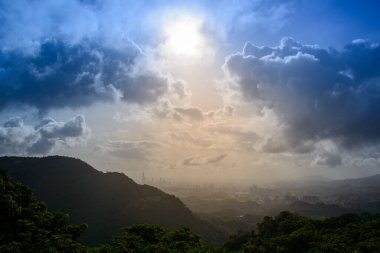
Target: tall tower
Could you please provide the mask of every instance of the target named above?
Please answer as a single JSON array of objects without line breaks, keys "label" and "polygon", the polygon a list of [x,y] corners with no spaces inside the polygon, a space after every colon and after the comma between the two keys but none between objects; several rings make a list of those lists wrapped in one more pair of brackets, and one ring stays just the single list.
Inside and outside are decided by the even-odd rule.
[{"label": "tall tower", "polygon": [[142,184],[145,184],[145,180],[146,180],[144,172],[142,174],[142,181],[141,179]]}]

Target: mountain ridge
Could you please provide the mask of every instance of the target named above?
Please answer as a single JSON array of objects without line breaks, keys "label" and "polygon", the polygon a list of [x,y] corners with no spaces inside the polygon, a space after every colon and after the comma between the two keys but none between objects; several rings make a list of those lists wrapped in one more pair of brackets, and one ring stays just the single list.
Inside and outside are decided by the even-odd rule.
[{"label": "mountain ridge", "polygon": [[119,234],[124,227],[138,223],[153,223],[171,227],[187,226],[207,241],[215,243],[223,240],[224,236],[208,223],[201,220],[190,211],[181,200],[154,187],[146,185],[139,185],[123,173],[113,172],[101,172],[79,159],[60,156],[36,157],[11,157],[0,157],[0,166],[6,169],[12,179],[20,181],[33,189],[39,199],[47,203],[52,211],[60,210],[70,214],[72,222],[79,223],[87,223],[89,227],[82,237],[84,241],[93,244],[103,243],[107,241],[113,236]]},{"label": "mountain ridge", "polygon": [[291,188],[304,187],[309,187],[316,186],[321,187],[321,186],[334,188],[343,186],[360,187],[380,187],[380,174],[375,174],[369,176],[353,178],[333,179],[329,179],[318,175],[314,175],[309,177],[303,177],[285,180],[276,182],[275,186],[287,187]]}]

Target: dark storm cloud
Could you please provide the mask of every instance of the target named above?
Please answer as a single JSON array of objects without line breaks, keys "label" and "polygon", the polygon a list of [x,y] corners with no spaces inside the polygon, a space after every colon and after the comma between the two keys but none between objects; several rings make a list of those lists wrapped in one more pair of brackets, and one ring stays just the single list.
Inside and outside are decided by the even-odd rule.
[{"label": "dark storm cloud", "polygon": [[21,118],[13,118],[4,123],[2,127],[0,127],[0,155],[8,155],[47,154],[59,143],[66,145],[71,140],[80,141],[85,137],[89,130],[87,126],[83,115],[79,115],[66,122],[58,122],[52,119],[46,119],[41,121],[37,126],[33,127],[29,125],[25,125]]},{"label": "dark storm cloud", "polygon": [[364,40],[357,40],[347,45],[340,51],[333,49],[325,50],[316,46],[306,45],[289,38],[282,40],[278,47],[259,47],[247,42],[242,53],[228,56],[224,67],[227,73],[237,81],[231,87],[240,91],[244,99],[253,103],[262,108],[269,108],[273,110],[286,127],[286,134],[293,146],[298,146],[306,141],[327,138],[339,140],[347,147],[371,143],[380,140],[380,76],[380,46]]},{"label": "dark storm cloud", "polygon": [[42,111],[54,108],[87,106],[100,101],[113,101],[119,98],[130,103],[147,104],[157,101],[168,89],[168,79],[150,71],[142,71],[136,72],[133,68],[137,59],[141,54],[136,47],[131,45],[120,49],[113,49],[89,42],[83,42],[77,45],[71,45],[58,40],[49,40],[41,44],[38,53],[31,55],[25,54],[18,51],[3,51],[0,55],[0,109],[15,105],[26,105],[35,107]]}]

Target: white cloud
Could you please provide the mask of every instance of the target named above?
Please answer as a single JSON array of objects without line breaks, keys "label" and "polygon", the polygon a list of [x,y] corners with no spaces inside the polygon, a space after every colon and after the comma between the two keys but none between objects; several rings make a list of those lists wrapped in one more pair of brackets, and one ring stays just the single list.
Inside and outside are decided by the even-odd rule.
[{"label": "white cloud", "polygon": [[37,126],[33,127],[29,125],[25,125],[22,119],[18,118],[13,118],[4,123],[4,124],[0,129],[0,154],[5,155],[15,155],[46,154],[50,153],[54,147],[60,144],[63,145],[69,145],[73,141],[82,142],[89,136],[90,130],[86,124],[84,116],[79,115],[66,122],[58,122],[51,118],[41,121]]}]

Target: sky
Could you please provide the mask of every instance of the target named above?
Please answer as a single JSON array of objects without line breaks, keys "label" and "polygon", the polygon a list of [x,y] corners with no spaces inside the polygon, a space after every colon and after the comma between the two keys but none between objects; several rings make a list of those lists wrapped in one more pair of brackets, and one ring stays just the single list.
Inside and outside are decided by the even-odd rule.
[{"label": "sky", "polygon": [[171,182],[237,184],[264,183],[279,180],[315,175],[333,178],[362,177],[380,173],[380,16],[380,5],[379,1],[329,0],[316,1],[300,0],[206,0],[202,1],[124,0],[62,0],[46,1],[38,0],[12,1],[0,0],[0,155],[42,156],[59,155],[79,157],[101,171],[119,171],[139,181],[143,172],[148,180],[162,178]]}]

